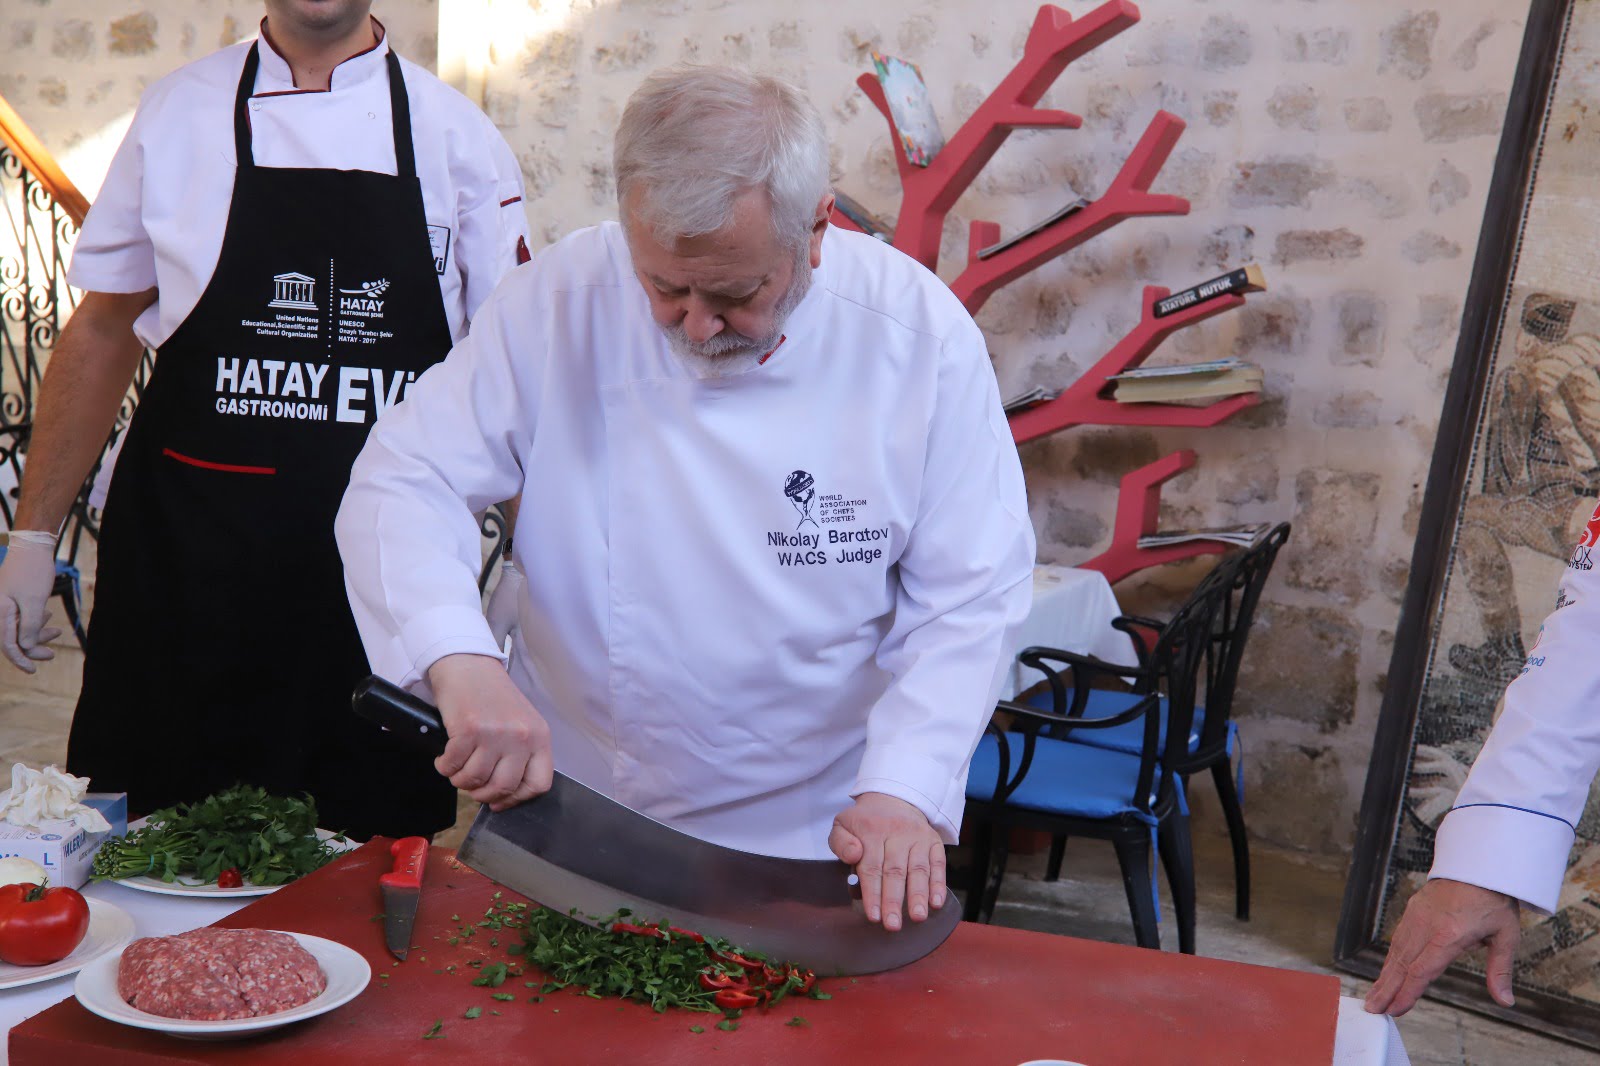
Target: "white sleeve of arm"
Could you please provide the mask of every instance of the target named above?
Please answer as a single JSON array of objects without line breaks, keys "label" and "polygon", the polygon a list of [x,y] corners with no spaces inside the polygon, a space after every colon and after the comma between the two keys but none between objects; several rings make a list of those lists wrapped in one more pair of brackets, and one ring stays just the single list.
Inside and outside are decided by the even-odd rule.
[{"label": "white sleeve of arm", "polygon": [[[537,347],[541,342],[526,311],[515,306],[528,298],[522,291],[507,301],[504,289],[485,304],[469,337],[411,386],[403,402],[379,419],[357,459],[335,525],[353,613],[374,672],[402,686],[418,686],[433,662],[454,652],[504,657],[484,618],[477,581],[483,551],[474,514],[523,490],[521,463],[536,415]],[[508,314],[522,323],[507,323]]]},{"label": "white sleeve of arm", "polygon": [[528,227],[521,169],[511,149],[487,116],[483,116],[480,155],[471,161],[473,188],[463,192],[463,201],[458,217],[458,245],[456,262],[463,275],[463,288],[468,318],[474,321],[478,311],[508,272],[527,259]]},{"label": "white sleeve of arm", "polygon": [[852,796],[871,791],[893,795],[918,807],[948,844],[957,841],[970,759],[990,717],[1006,670],[1006,650],[1030,607],[1035,546],[1020,463],[1003,412],[982,335],[968,319],[944,341],[918,514],[898,564],[899,585],[895,621],[876,658],[895,680],[869,714],[866,748]]},{"label": "white sleeve of arm", "polygon": [[144,132],[147,101],[142,104],[112,160],[101,188],[74,243],[67,278],[69,284],[81,290],[110,293],[140,293],[157,285],[155,248],[144,225]]},{"label": "white sleeve of arm", "polygon": [[1447,878],[1502,892],[1544,912],[1555,911],[1577,823],[1600,764],[1600,655],[1595,644],[1600,636],[1600,576],[1595,573],[1588,546],[1580,546],[1560,581],[1556,610],[1546,619],[1521,673],[1507,689],[1504,709],[1481,750],[1455,803],[1438,828],[1430,877]]}]

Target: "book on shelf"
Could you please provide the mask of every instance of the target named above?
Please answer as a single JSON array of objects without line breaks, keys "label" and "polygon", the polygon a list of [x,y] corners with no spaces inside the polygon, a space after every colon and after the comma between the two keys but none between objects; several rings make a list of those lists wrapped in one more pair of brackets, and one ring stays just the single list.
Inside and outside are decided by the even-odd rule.
[{"label": "book on shelf", "polygon": [[1142,535],[1138,538],[1137,547],[1141,549],[1150,549],[1178,544],[1205,541],[1215,541],[1241,547],[1252,547],[1271,530],[1273,524],[1266,522],[1222,527],[1165,531]]},{"label": "book on shelf", "polygon": [[944,147],[945,140],[925,84],[918,67],[894,56],[888,56],[873,50],[871,54],[875,73],[882,88],[906,159],[915,166],[927,167]]},{"label": "book on shelf", "polygon": [[1053,400],[1059,396],[1059,390],[1052,390],[1041,387],[1035,387],[1004,401],[1003,406],[1004,413],[1008,416]]},{"label": "book on shelf", "polygon": [[1196,363],[1131,368],[1106,379],[1114,382],[1164,378],[1205,376],[1227,371],[1242,369],[1257,369],[1252,365],[1234,356]]},{"label": "book on shelf", "polygon": [[1077,212],[1089,206],[1090,201],[1080,197],[1069,202],[1050,215],[1017,234],[981,249],[977,253],[977,258],[986,259],[1022,241]]},{"label": "book on shelf", "polygon": [[1151,373],[1133,376],[1126,373],[1109,379],[1113,384],[1112,399],[1119,403],[1161,403],[1194,406],[1204,406],[1220,398],[1242,394],[1260,392],[1263,386],[1263,374],[1260,368],[1246,363],[1225,360],[1216,362],[1236,365],[1197,364],[1179,368],[1150,368]]},{"label": "book on shelf", "polygon": [[1227,295],[1265,291],[1266,283],[1264,273],[1258,264],[1250,264],[1154,302],[1153,317],[1162,318],[1189,307]]},{"label": "book on shelf", "polygon": [[838,211],[865,233],[887,243],[892,243],[893,235],[893,228],[881,218],[869,211],[861,204],[846,194],[835,190],[835,206]]}]

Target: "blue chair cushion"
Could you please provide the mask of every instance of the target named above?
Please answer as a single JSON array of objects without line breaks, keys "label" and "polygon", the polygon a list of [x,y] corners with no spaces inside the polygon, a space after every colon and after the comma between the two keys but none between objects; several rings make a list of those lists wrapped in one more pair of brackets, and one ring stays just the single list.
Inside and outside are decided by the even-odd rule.
[{"label": "blue chair cushion", "polygon": [[[1117,726],[1095,729],[1074,729],[1063,731],[1061,735],[1076,744],[1136,755],[1142,754],[1145,723],[1141,717]],[[1082,717],[1089,718],[1112,717],[1129,709],[1143,699],[1143,695],[1107,690],[1092,690]],[[1197,750],[1205,718],[1205,708],[1196,707],[1188,749],[1191,754]],[[1053,711],[1052,695],[1047,691],[1026,698],[1025,704],[1047,711]],[[1159,706],[1160,722],[1158,743],[1164,747],[1166,741],[1167,701],[1162,697]],[[1228,722],[1226,749],[1230,757],[1234,753],[1238,731],[1235,723]]]},{"label": "blue chair cushion", "polygon": [[[1129,815],[1154,827],[1158,819],[1135,808],[1132,802],[1140,767],[1139,757],[1040,736],[1026,777],[1006,802],[1008,806],[1065,816],[1108,820]],[[983,802],[992,802],[1000,760],[997,737],[987,733],[981,739],[972,761],[966,792],[967,798]],[[1015,774],[1024,750],[1024,734],[1013,732],[1008,734],[1011,775]],[[1159,786],[1160,770],[1155,771],[1153,789]]]}]

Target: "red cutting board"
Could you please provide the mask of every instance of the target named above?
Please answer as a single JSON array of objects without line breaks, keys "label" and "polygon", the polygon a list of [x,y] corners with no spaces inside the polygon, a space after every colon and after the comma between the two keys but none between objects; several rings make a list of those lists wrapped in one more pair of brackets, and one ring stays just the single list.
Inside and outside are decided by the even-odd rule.
[{"label": "red cutting board", "polygon": [[[1034,1059],[1062,1059],[1094,1066],[1173,1064],[1330,1064],[1339,992],[1337,979],[991,926],[964,923],[934,955],[893,973],[823,982],[832,1000],[785,1000],[767,1014],[747,1012],[736,1032],[717,1031],[715,1015],[673,1011],[661,1016],[641,1005],[556,992],[534,1005],[521,976],[494,991],[518,993],[515,1002],[494,1001],[490,989],[471,986],[471,958],[506,958],[507,935],[491,950],[485,930],[456,947],[446,943],[460,925],[480,920],[499,888],[440,848],[431,851],[410,961],[398,964],[384,947],[377,879],[390,865],[388,842],[381,839],[228,917],[220,925],[304,932],[343,942],[361,952],[373,966],[374,981],[355,1001],[326,1015],[267,1035],[235,1042],[191,1042],[103,1021],[69,999],[15,1027],[9,1039],[13,1066],[154,1066],[158,1064],[412,1064],[516,1062],[673,1066],[702,1063],[906,1066],[1013,1066]],[[443,1020],[442,1039],[421,1039],[437,1020]],[[472,1005],[484,1010],[475,1021],[462,1016]]]}]

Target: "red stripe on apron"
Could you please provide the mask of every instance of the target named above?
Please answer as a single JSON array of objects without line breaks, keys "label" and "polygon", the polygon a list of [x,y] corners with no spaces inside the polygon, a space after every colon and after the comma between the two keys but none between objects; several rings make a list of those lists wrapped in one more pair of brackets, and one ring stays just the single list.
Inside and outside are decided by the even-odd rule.
[{"label": "red stripe on apron", "polygon": [[163,448],[163,454],[183,463],[200,468],[224,472],[263,475],[275,475],[278,471],[273,467],[269,467],[227,464],[203,460],[181,454],[170,448]]}]

